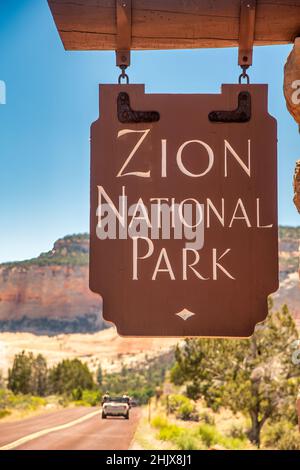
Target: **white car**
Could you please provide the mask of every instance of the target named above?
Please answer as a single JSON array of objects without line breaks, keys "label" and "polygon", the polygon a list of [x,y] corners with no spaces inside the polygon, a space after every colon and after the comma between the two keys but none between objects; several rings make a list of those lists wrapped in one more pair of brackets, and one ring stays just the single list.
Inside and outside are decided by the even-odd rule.
[{"label": "white car", "polygon": [[128,398],[121,397],[118,397],[114,398],[110,398],[105,401],[102,406],[102,419],[106,419],[108,415],[109,416],[123,416],[125,419],[129,419],[129,408],[130,410],[129,402]]}]

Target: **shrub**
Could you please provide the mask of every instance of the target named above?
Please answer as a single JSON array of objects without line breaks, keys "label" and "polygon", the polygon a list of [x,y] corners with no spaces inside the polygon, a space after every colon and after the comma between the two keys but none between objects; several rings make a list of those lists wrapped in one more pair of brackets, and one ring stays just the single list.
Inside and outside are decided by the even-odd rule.
[{"label": "shrub", "polygon": [[169,423],[165,416],[157,416],[152,419],[151,423],[153,427],[159,429],[158,433],[157,438],[164,441],[168,441],[172,443],[181,450],[199,450],[204,448],[203,444],[196,431],[192,429],[181,428],[175,424]]},{"label": "shrub", "polygon": [[288,433],[283,435],[279,440],[277,444],[277,449],[282,450],[300,450],[300,440],[299,431],[297,427],[293,427]]},{"label": "shrub", "polygon": [[28,397],[28,408],[35,410],[40,407],[44,406],[47,404],[47,400],[46,399],[41,397],[31,396],[32,397]]},{"label": "shrub", "polygon": [[10,409],[31,410],[35,410],[41,406],[45,406],[47,402],[46,399],[29,395],[15,394],[8,390],[0,390],[0,410],[10,411]]},{"label": "shrub", "polygon": [[246,439],[246,432],[241,423],[233,423],[230,428],[228,432],[229,437],[241,439],[243,440]]},{"label": "shrub", "polygon": [[300,450],[300,437],[298,427],[285,420],[281,420],[277,422],[269,424],[263,436],[263,445],[267,447],[275,448],[281,450]]},{"label": "shrub", "polygon": [[191,403],[190,399],[183,395],[175,394],[170,394],[167,399],[168,399],[169,412],[173,413],[177,412],[180,407],[181,406],[185,404],[189,404]]},{"label": "shrub", "polygon": [[166,417],[157,415],[157,416],[154,417],[151,422],[151,425],[156,428],[159,429],[168,425],[168,421],[167,421]]},{"label": "shrub", "polygon": [[215,445],[219,445],[225,448],[234,450],[241,449],[245,447],[245,437],[241,438],[235,437],[227,437],[218,432],[215,426],[207,424],[201,424],[198,429],[198,432],[203,442],[207,447],[211,447]]},{"label": "shrub", "polygon": [[102,394],[99,392],[101,391],[93,390],[84,390],[82,393],[82,401],[83,401],[90,406],[95,406],[99,405],[100,402],[101,404],[101,400]]},{"label": "shrub", "polygon": [[206,411],[203,411],[203,412],[199,414],[199,420],[202,421],[207,424],[213,425],[215,424],[215,420],[213,415]]},{"label": "shrub", "polygon": [[173,394],[168,396],[168,405],[170,413],[175,413],[178,419],[187,420],[191,420],[198,421],[199,419],[198,413],[196,412],[195,405],[189,398],[183,395]]},{"label": "shrub", "polygon": [[177,440],[182,433],[183,431],[181,428],[174,424],[168,424],[165,426],[160,428],[158,436],[160,440],[169,441],[173,442]]},{"label": "shrub", "polygon": [[80,401],[82,398],[82,390],[79,386],[78,388],[73,389],[71,393],[71,396],[74,401]]},{"label": "shrub", "polygon": [[0,409],[0,419],[1,419],[11,414],[11,411],[10,411],[6,409]]},{"label": "shrub", "polygon": [[195,433],[189,430],[186,430],[180,434],[175,440],[175,444],[177,445],[180,450],[202,450],[205,448],[201,440],[195,436]]},{"label": "shrub", "polygon": [[199,434],[201,438],[201,439],[206,446],[209,447],[217,443],[218,443],[219,439],[218,438],[220,437],[216,430],[217,429],[213,426],[208,424],[201,424],[198,429]]},{"label": "shrub", "polygon": [[58,402],[60,406],[65,407],[69,406],[69,399],[67,395],[65,394],[64,394],[59,398]]},{"label": "shrub", "polygon": [[241,439],[225,437],[217,431],[214,426],[207,424],[202,424],[195,428],[184,428],[172,423],[169,423],[165,416],[156,416],[151,422],[152,426],[159,430],[157,438],[164,441],[169,441],[175,444],[180,450],[200,450],[211,447],[217,444],[228,449],[242,449],[245,445],[245,441]]},{"label": "shrub", "polygon": [[199,416],[197,412],[195,410],[195,404],[194,406],[191,402],[189,403],[184,403],[181,405],[180,406],[176,415],[176,416],[178,419],[187,420],[197,421],[199,420]]},{"label": "shrub", "polygon": [[190,432],[187,432],[181,433],[175,441],[176,446],[181,450],[200,450],[204,449],[202,442],[198,439],[189,431]]},{"label": "shrub", "polygon": [[226,449],[233,450],[245,450],[246,440],[245,436],[241,437],[243,438],[223,437],[220,440],[220,445],[224,446]]}]

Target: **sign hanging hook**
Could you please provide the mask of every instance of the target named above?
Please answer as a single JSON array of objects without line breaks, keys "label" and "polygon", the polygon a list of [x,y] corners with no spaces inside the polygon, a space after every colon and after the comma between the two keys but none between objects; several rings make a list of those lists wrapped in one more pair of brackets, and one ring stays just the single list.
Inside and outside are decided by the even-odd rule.
[{"label": "sign hanging hook", "polygon": [[132,37],[132,0],[116,0],[116,27],[117,31],[116,40],[116,65],[120,68],[122,72],[119,76],[118,83],[121,84],[122,80],[125,79],[127,84],[129,83],[129,78],[125,71],[130,64],[130,53]]},{"label": "sign hanging hook", "polygon": [[240,66],[243,72],[239,77],[239,83],[241,83],[242,79],[246,79],[248,84],[250,83],[250,79],[247,73],[247,69],[252,65],[255,24],[256,4],[256,0],[241,0],[240,5],[239,39],[238,60],[239,67]]}]

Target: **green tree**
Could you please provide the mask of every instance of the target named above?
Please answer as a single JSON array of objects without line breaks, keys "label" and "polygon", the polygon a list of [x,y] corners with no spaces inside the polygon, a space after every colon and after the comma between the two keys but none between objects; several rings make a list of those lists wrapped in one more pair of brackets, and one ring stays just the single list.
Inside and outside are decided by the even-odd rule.
[{"label": "green tree", "polygon": [[45,396],[47,393],[47,380],[48,372],[46,359],[39,353],[36,358],[34,358],[32,366],[31,383],[31,393],[40,396]]},{"label": "green tree", "polygon": [[82,363],[79,359],[75,359],[71,360],[67,359],[68,360],[64,360],[51,369],[49,373],[49,384],[50,390],[54,393],[71,395],[74,389],[92,389],[94,385],[93,376],[88,367],[87,364]]},{"label": "green tree", "polygon": [[2,372],[0,370],[0,389],[4,389],[5,387],[5,383]]},{"label": "green tree", "polygon": [[182,348],[178,347],[175,354],[176,362],[171,372],[171,380],[177,384],[186,384],[186,392],[188,396],[195,399],[201,396],[205,398],[207,405],[215,409],[222,405],[230,408],[235,412],[240,411],[249,416],[251,420],[251,427],[249,434],[250,440],[259,447],[261,430],[266,420],[276,420],[285,410],[295,408],[295,403],[299,381],[300,369],[292,361],[293,343],[298,337],[296,326],[286,306],[279,312],[270,312],[266,320],[256,328],[254,334],[248,339],[238,340],[218,339],[188,339]]},{"label": "green tree", "polygon": [[47,389],[47,363],[45,358],[40,353],[36,358],[31,352],[27,353],[23,351],[19,354],[15,355],[12,368],[8,371],[8,388],[12,390],[14,393],[31,394],[41,396],[46,395]]},{"label": "green tree", "polygon": [[104,374],[101,390],[104,394],[107,390],[112,394],[120,395],[125,393],[137,399],[142,404],[148,403],[150,397],[155,396],[158,387],[164,382],[166,373],[174,363],[174,354],[172,350],[155,358],[148,358],[148,360],[141,364],[132,366],[125,366],[124,363],[120,372],[108,373]]},{"label": "green tree", "polygon": [[102,368],[100,363],[99,366],[97,370],[97,382],[100,387],[102,386],[103,382],[103,373]]},{"label": "green tree", "polygon": [[31,353],[26,354],[24,350],[19,354],[15,355],[12,368],[8,372],[8,388],[15,393],[30,394],[32,387],[32,376],[33,354]]}]

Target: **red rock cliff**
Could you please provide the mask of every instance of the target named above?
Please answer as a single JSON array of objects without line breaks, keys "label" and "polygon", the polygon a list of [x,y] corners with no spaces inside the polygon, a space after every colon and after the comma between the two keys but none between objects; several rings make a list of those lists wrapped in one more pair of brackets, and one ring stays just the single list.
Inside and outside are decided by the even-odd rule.
[{"label": "red rock cliff", "polygon": [[[14,263],[7,263],[0,265],[0,331],[26,331],[48,334],[76,332],[91,332],[103,329],[106,325],[102,318],[102,307],[100,297],[89,290],[88,283],[88,263],[89,239],[87,234],[66,237],[55,242],[53,249],[32,260]],[[273,296],[275,308],[279,308],[286,303],[300,326],[300,307],[299,280],[298,276],[300,227],[280,227],[279,233],[280,277],[280,288]]]},{"label": "red rock cliff", "polygon": [[0,331],[28,331],[51,334],[63,332],[90,332],[105,328],[101,313],[101,298],[89,290],[88,283],[88,256],[89,244],[87,235],[79,235],[66,237],[56,242],[52,251],[42,254],[37,259],[14,263],[7,263],[0,265]]}]

